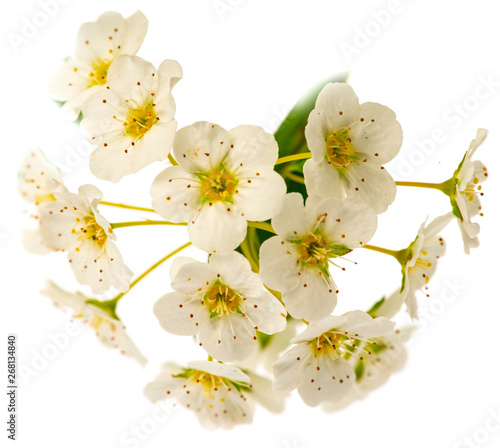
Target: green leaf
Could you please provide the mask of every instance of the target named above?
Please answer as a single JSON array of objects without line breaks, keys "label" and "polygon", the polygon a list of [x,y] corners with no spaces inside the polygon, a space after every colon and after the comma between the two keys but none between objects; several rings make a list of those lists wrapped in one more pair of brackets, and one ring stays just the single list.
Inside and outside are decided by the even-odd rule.
[{"label": "green leaf", "polygon": [[377,311],[385,301],[386,299],[387,298],[383,297],[381,299],[372,305],[372,306],[367,312],[370,316],[374,318],[378,317],[376,313]]}]

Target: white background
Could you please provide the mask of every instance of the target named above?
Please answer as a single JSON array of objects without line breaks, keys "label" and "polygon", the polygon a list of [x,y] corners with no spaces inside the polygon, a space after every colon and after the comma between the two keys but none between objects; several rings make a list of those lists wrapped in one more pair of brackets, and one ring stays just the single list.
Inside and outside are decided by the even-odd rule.
[{"label": "white background", "polygon": [[[139,7],[138,1],[67,1],[44,23],[40,14],[42,1],[11,2],[2,15],[1,180],[0,244],[2,301],[2,338],[11,331],[18,334],[19,367],[25,372],[19,390],[18,447],[91,447],[229,446],[273,448],[331,446],[348,447],[462,447],[468,435],[476,446],[497,447],[500,439],[487,416],[500,411],[498,345],[500,300],[498,289],[498,191],[500,85],[498,9],[496,1],[349,1],[177,0],[140,2],[140,7],[149,20],[149,30],[139,55],[157,65],[166,57],[180,61],[185,77],[174,89],[179,128],[199,120],[214,121],[227,129],[240,124],[260,125],[272,133],[298,97],[316,83],[336,73],[350,71],[349,81],[362,101],[376,101],[393,108],[404,130],[404,143],[399,157],[387,166],[395,179],[440,182],[451,176],[479,126],[490,130],[490,135],[476,155],[489,167],[490,177],[485,186],[480,248],[467,257],[463,252],[457,225],[453,223],[443,232],[449,247],[431,284],[430,298],[419,301],[424,329],[409,343],[409,358],[404,370],[365,399],[336,414],[306,407],[294,392],[284,413],[276,416],[258,408],[252,425],[229,431],[206,432],[191,413],[179,409],[158,425],[153,421],[156,408],[142,397],[142,387],[155,376],[159,364],[170,359],[182,363],[206,356],[189,338],[167,335],[159,326],[150,309],[159,296],[169,291],[168,265],[163,265],[121,301],[118,311],[133,338],[151,362],[144,371],[131,360],[101,346],[89,329],[69,338],[52,358],[41,357],[55,335],[64,332],[69,318],[38,293],[47,277],[72,290],[77,287],[63,253],[42,257],[26,254],[20,242],[21,229],[31,224],[29,207],[16,193],[16,177],[20,154],[33,145],[39,145],[52,160],[65,168],[64,179],[74,192],[81,183],[95,183],[104,191],[105,199],[149,206],[149,184],[167,164],[157,163],[115,185],[91,177],[86,158],[89,148],[76,125],[64,121],[56,105],[48,99],[43,88],[59,60],[72,53],[78,27],[85,21],[94,21],[104,11],[114,9],[128,17]],[[395,202],[379,220],[379,230],[371,243],[398,250],[412,241],[421,222],[449,211],[448,199],[438,191],[400,188]],[[360,250],[350,257],[361,264],[333,274],[341,292],[336,312],[365,307],[397,287],[400,275],[397,263],[383,255]],[[184,228],[133,228],[117,231],[120,248],[129,266],[138,273],[188,239],[185,230]],[[23,24],[36,18],[41,25],[19,45],[12,45],[13,34],[23,37]],[[101,211],[111,220],[137,219],[141,214],[119,213],[102,206]],[[451,303],[444,303],[440,297],[450,284],[460,285]],[[184,252],[203,261],[205,254],[193,249]],[[141,428],[141,443],[130,434],[134,427]],[[2,398],[2,423],[7,412]],[[490,90],[479,86],[489,79]],[[429,141],[438,134],[440,143]]]}]

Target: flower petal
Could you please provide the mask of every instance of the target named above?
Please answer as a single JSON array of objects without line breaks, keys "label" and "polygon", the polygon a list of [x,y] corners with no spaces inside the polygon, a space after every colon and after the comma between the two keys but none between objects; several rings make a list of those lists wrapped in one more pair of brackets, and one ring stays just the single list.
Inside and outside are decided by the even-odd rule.
[{"label": "flower petal", "polygon": [[306,213],[302,196],[298,193],[290,193],[285,196],[283,204],[279,212],[272,220],[272,225],[274,229],[281,238],[292,241],[301,237],[311,231],[311,227],[315,224],[311,222]]},{"label": "flower petal", "polygon": [[241,177],[237,188],[238,192],[234,194],[233,200],[235,205],[245,213],[247,220],[254,221],[264,221],[271,218],[276,215],[281,208],[286,192],[286,185],[284,180],[276,171],[266,170],[261,172],[257,172],[251,176]]},{"label": "flower petal", "polygon": [[247,222],[241,211],[236,207],[230,203],[218,202],[214,202],[211,206],[207,203],[203,205],[197,217],[188,222],[188,231],[190,239],[195,246],[209,253],[227,253],[232,251],[244,240],[247,229]]},{"label": "flower petal", "polygon": [[324,160],[319,163],[313,160],[308,160],[304,165],[304,176],[306,188],[309,196],[316,195],[324,198],[329,197],[338,199],[342,199],[345,195],[346,190],[338,171],[332,164],[329,164]]},{"label": "flower petal", "polygon": [[302,343],[293,347],[282,355],[272,366],[274,379],[272,386],[275,391],[291,391],[299,386],[304,380],[307,370],[307,365],[312,361],[312,351],[308,343]]},{"label": "flower petal", "polygon": [[299,394],[305,403],[310,406],[316,406],[325,401],[330,402],[335,402],[339,401],[349,393],[354,385],[355,376],[353,368],[349,363],[342,358],[334,360],[329,355],[324,355],[316,358],[316,365],[312,364],[307,370],[304,380],[298,389]]},{"label": "flower petal", "polygon": [[226,167],[233,172],[238,172],[239,177],[247,177],[255,174],[256,171],[267,169],[273,169],[275,163],[278,157],[278,146],[274,136],[264,131],[261,127],[245,125],[241,125],[230,130],[229,133],[232,145],[226,156],[225,161]]},{"label": "flower petal", "polygon": [[153,311],[161,326],[167,332],[178,335],[192,335],[197,334],[199,330],[198,325],[206,310],[200,305],[200,301],[193,300],[191,297],[176,292],[172,292],[163,296],[154,304]]},{"label": "flower petal", "polygon": [[281,291],[292,289],[298,286],[300,281],[299,273],[300,269],[297,263],[298,259],[294,249],[279,236],[275,236],[262,243],[260,250],[260,276],[262,280],[268,287]]},{"label": "flower petal", "polygon": [[208,172],[217,167],[221,164],[230,148],[230,136],[228,132],[218,125],[207,122],[198,122],[183,128],[178,131],[176,135],[173,147],[173,151],[175,158],[185,171],[191,173]]},{"label": "flower petal", "polygon": [[388,171],[380,167],[366,163],[362,163],[358,165],[350,167],[345,170],[345,175],[349,182],[347,190],[347,195],[353,197],[370,205],[377,213],[381,213],[387,210],[388,206],[394,201],[396,194],[396,186],[394,181]]},{"label": "flower petal", "polygon": [[202,346],[207,352],[216,359],[225,362],[242,360],[248,357],[252,351],[257,345],[257,341],[253,338],[255,331],[244,317],[238,314],[230,315],[209,319],[205,324],[200,326],[199,339]]},{"label": "flower petal", "polygon": [[194,175],[185,172],[181,166],[172,166],[161,172],[155,179],[151,187],[152,205],[156,212],[162,217],[172,222],[178,223],[190,221],[196,216],[201,205],[201,200],[200,193],[198,188],[199,184],[198,180]]},{"label": "flower petal", "polygon": [[300,282],[294,289],[289,289],[282,292],[283,300],[287,310],[294,318],[309,321],[314,321],[322,319],[329,315],[335,308],[337,301],[336,289],[335,285],[330,278],[328,284],[323,275],[319,269],[306,268],[301,271]]},{"label": "flower petal", "polygon": [[394,158],[398,153],[401,147],[403,138],[403,134],[401,126],[397,120],[395,113],[389,108],[377,103],[368,102],[361,105],[361,109],[360,114],[364,121],[358,121],[352,125],[349,134],[354,147],[360,158],[368,157],[379,165],[385,164]]}]

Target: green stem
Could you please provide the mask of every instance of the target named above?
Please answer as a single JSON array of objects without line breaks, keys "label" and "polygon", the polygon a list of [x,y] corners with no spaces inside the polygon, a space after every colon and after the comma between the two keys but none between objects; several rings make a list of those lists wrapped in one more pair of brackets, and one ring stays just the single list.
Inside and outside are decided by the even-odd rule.
[{"label": "green stem", "polygon": [[145,220],[143,221],[134,221],[124,222],[112,223],[110,224],[113,229],[125,227],[139,226],[144,225],[164,225],[181,226],[185,226],[188,224],[186,223],[174,223],[166,221],[149,220]]},{"label": "green stem", "polygon": [[132,282],[131,282],[130,286],[128,290],[124,292],[119,294],[114,298],[110,301],[115,301],[117,302],[126,294],[138,283],[150,273],[159,266],[167,260],[183,250],[188,247],[193,243],[187,242],[162,258],[155,263],[140,275]]},{"label": "green stem", "polygon": [[305,182],[304,178],[289,171],[285,171],[281,174],[283,174],[283,176],[297,183],[304,184]]},{"label": "green stem", "polygon": [[275,166],[280,164],[298,160],[308,159],[312,157],[312,152],[307,152],[309,153],[303,153],[295,154],[283,157],[280,158],[276,161]]},{"label": "green stem", "polygon": [[271,233],[276,234],[271,224],[266,222],[257,222],[249,221],[248,223],[248,227],[250,227],[260,229]]},{"label": "green stem", "polygon": [[395,183],[397,186],[414,187],[426,188],[439,190],[449,197],[454,190],[454,185],[453,178],[448,180],[441,183],[432,183],[418,182],[396,181]]},{"label": "green stem", "polygon": [[106,201],[101,201],[99,205],[103,205],[115,207],[129,209],[148,212],[152,213],[156,213],[154,209],[142,207],[128,205],[126,204],[117,203]]},{"label": "green stem", "polygon": [[361,246],[366,249],[367,249],[381,253],[392,256],[401,264],[402,256],[406,253],[406,249],[401,250],[397,251],[392,250],[383,248],[376,246],[365,244],[367,245]]},{"label": "green stem", "polygon": [[177,162],[173,157],[171,153],[169,153],[168,158],[168,159],[173,166],[177,166],[178,164]]},{"label": "green stem", "polygon": [[240,247],[242,252],[245,257],[247,258],[251,265],[253,271],[257,273],[259,272],[259,266],[258,262],[254,257],[250,248],[247,237],[241,242]]}]

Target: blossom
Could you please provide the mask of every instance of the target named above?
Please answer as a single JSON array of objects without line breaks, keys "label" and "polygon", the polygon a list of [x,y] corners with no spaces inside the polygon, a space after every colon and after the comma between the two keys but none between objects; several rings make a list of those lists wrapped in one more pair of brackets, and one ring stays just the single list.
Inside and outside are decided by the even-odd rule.
[{"label": "blossom", "polygon": [[153,207],[159,215],[170,221],[177,222],[187,222],[190,239],[194,245],[208,252],[227,253],[235,249],[245,238],[247,227],[247,221],[264,221],[275,215],[279,210],[286,191],[285,182],[273,168],[278,156],[278,147],[274,137],[259,127],[242,125],[227,131],[219,126],[206,122],[197,122],[178,131],[173,146],[174,155],[179,165],[168,168],[158,175],[152,186],[151,191]]},{"label": "blossom", "polygon": [[418,311],[416,293],[429,282],[437,267],[437,261],[445,252],[445,242],[438,234],[450,221],[452,218],[451,212],[447,214],[439,217],[426,226],[425,222],[420,226],[417,237],[409,246],[398,253],[398,258],[402,266],[402,272],[403,276],[401,289],[397,291],[388,299],[383,302],[377,311],[377,315],[390,318],[398,312],[403,302],[405,302],[409,313],[412,319],[418,319]]},{"label": "blossom", "polygon": [[82,129],[91,142],[99,145],[90,156],[90,169],[96,177],[114,182],[118,181],[125,175],[134,173],[155,161],[165,160],[170,150],[175,134],[177,124],[174,119],[175,103],[171,93],[172,88],[182,78],[182,70],[177,61],[165,59],[156,70],[152,64],[136,56],[123,55],[117,57],[109,69],[105,89],[100,90],[88,99],[83,106],[83,119],[81,123]]},{"label": "blossom", "polygon": [[124,263],[121,255],[114,241],[116,237],[108,221],[98,212],[97,208],[102,196],[101,190],[91,185],[84,185],[79,188],[79,193],[75,194],[67,192],[52,192],[56,200],[45,203],[40,209],[40,233],[46,246],[54,250],[65,250],[68,254],[68,258],[76,278],[79,282],[90,286],[95,294],[101,294],[113,287],[122,292],[128,290],[133,273]]},{"label": "blossom", "polygon": [[[18,188],[24,199],[38,207],[49,201],[54,201],[53,191],[67,192],[58,170],[46,157],[37,146],[22,155],[20,169],[18,175]],[[46,253],[50,250],[44,245],[38,226],[35,228],[28,228],[23,230],[23,243],[29,252],[42,254]],[[38,211],[33,216],[37,221],[39,218]]]},{"label": "blossom", "polygon": [[[295,346],[282,355],[273,365],[274,378],[273,387],[275,391],[290,391],[296,388],[304,402],[310,406],[316,406],[322,402],[335,402],[339,401],[349,394],[354,385],[355,377],[354,367],[350,361],[353,357],[358,357],[356,348],[362,343],[374,343],[373,339],[387,334],[392,331],[394,324],[384,317],[373,318],[365,312],[357,310],[346,313],[341,316],[330,316],[320,321],[310,323],[306,329],[291,341]],[[369,350],[361,351],[359,359],[372,354]]]},{"label": "blossom", "polygon": [[309,116],[308,123],[305,129],[305,134],[308,146],[312,154],[312,160],[308,160],[304,166],[305,182],[308,194],[340,199],[346,196],[352,196],[371,205],[379,213],[384,212],[393,201],[396,194],[396,186],[392,178],[382,165],[393,159],[398,153],[402,143],[402,129],[393,111],[387,107],[376,103],[360,103],[352,88],[344,83],[327,84],[318,96],[315,107]]},{"label": "blossom", "polygon": [[476,138],[471,141],[470,145],[452,179],[454,188],[450,198],[453,210],[453,214],[457,217],[464,244],[464,250],[469,255],[470,249],[479,246],[478,236],[480,229],[479,223],[471,223],[471,218],[480,213],[481,208],[479,196],[483,196],[481,182],[485,181],[488,175],[486,167],[479,161],[472,161],[471,159],[478,147],[483,143],[487,136],[488,131],[480,128],[477,132]]},{"label": "blossom", "polygon": [[414,328],[412,327],[407,327],[402,329],[397,329],[384,336],[373,339],[371,343],[367,343],[361,346],[364,350],[369,351],[371,355],[351,358],[354,368],[356,379],[352,391],[340,401],[335,403],[325,403],[323,407],[328,412],[338,411],[346,407],[356,400],[360,400],[364,398],[373,390],[380,387],[389,379],[391,375],[403,369],[407,358],[407,352],[404,344],[409,338]]},{"label": "blossom", "polygon": [[245,359],[257,345],[256,330],[269,334],[280,332],[286,327],[286,312],[284,308],[274,296],[265,290],[259,276],[252,272],[248,259],[236,252],[226,255],[212,254],[208,263],[202,263],[186,257],[177,257],[173,264],[170,273],[174,291],[163,296],[154,304],[154,313],[163,329],[177,335],[198,335],[200,345],[213,357],[222,361],[236,361]]},{"label": "blossom", "polygon": [[253,417],[254,407],[253,401],[248,399],[251,393],[250,378],[237,367],[210,361],[190,361],[185,369],[171,364],[165,365],[163,370],[154,382],[147,384],[144,390],[144,394],[150,401],[155,402],[170,398],[174,398],[181,405],[195,412],[201,424],[208,428],[218,428],[232,429],[236,424],[251,423]]},{"label": "blossom", "polygon": [[110,11],[103,14],[96,21],[83,24],[78,33],[75,50],[75,56],[66,59],[61,65],[50,81],[48,86],[49,94],[53,99],[64,102],[63,111],[72,121],[77,119],[86,100],[94,94],[105,89],[109,69],[111,64],[118,55],[125,54],[134,55],[139,49],[145,37],[148,25],[146,17],[139,10],[128,18],[124,19],[119,13]]},{"label": "blossom", "polygon": [[116,316],[93,304],[92,301],[97,302],[78,293],[71,293],[62,289],[51,281],[47,281],[45,287],[40,293],[50,298],[56,306],[71,309],[73,313],[73,317],[90,326],[94,330],[96,335],[103,344],[109,347],[117,349],[123,354],[131,357],[143,365],[147,362],[145,358],[127,334],[123,323]]},{"label": "blossom", "polygon": [[343,256],[367,243],[374,233],[377,225],[377,215],[371,207],[352,198],[347,198],[341,201],[331,198],[321,199],[317,196],[308,198],[304,208],[302,196],[297,193],[286,194],[284,205],[281,210],[272,220],[272,226],[278,234],[263,243],[260,250],[260,275],[266,286],[281,291],[287,311],[295,318],[310,321],[322,319],[332,312],[336,304],[337,289],[329,271],[329,263],[335,264],[330,260]]}]

